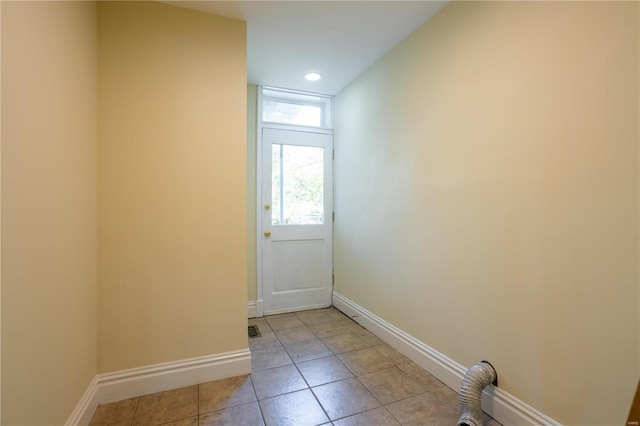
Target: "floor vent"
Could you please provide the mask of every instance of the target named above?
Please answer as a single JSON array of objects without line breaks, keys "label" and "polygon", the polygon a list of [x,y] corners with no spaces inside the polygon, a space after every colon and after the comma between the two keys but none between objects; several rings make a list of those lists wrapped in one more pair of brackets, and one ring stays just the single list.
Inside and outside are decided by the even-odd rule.
[{"label": "floor vent", "polygon": [[252,338],[261,337],[261,334],[259,330],[257,325],[249,325],[248,328],[248,334],[249,338]]}]

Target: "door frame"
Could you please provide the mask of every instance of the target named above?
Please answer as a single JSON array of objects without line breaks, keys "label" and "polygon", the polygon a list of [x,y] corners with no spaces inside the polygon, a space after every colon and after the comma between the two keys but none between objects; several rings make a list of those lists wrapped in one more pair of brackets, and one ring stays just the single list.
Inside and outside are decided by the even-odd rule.
[{"label": "door frame", "polygon": [[[257,287],[256,296],[256,317],[264,317],[263,278],[263,261],[262,238],[263,232],[262,209],[265,203],[262,197],[263,188],[262,185],[263,181],[262,176],[263,164],[262,160],[263,140],[263,129],[267,128],[283,130],[287,130],[334,135],[333,127],[329,128],[301,126],[275,123],[271,122],[263,122],[262,117],[262,90],[264,86],[257,86],[257,112],[256,116],[257,122],[256,129],[257,133],[256,138],[256,218],[256,283]],[[335,186],[332,190],[333,197],[332,202],[333,209],[335,211]],[[304,94],[305,92],[294,91],[283,89],[284,91],[300,93]],[[332,167],[333,179],[335,176],[335,167]],[[334,225],[332,219],[332,233]],[[335,153],[335,145],[332,152]],[[331,157],[335,159],[334,153]],[[331,213],[333,218],[333,211]]]}]

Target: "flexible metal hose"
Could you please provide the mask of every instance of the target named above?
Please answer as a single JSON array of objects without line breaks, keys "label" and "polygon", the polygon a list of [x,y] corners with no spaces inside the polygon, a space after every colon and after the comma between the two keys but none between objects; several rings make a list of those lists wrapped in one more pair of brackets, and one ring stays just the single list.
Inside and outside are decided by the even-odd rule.
[{"label": "flexible metal hose", "polygon": [[465,375],[462,382],[460,397],[461,410],[461,414],[457,424],[459,426],[483,426],[482,414],[481,399],[483,389],[490,384],[497,384],[497,373],[491,364],[486,361],[481,361],[470,368]]}]

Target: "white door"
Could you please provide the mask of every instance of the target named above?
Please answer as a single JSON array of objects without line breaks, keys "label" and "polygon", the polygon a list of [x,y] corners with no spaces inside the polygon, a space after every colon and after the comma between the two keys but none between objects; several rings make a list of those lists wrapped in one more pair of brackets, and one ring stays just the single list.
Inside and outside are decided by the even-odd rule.
[{"label": "white door", "polygon": [[262,289],[265,314],[331,306],[333,264],[332,259],[332,229],[333,211],[332,174],[333,136],[328,134],[263,128],[261,234],[262,242]]}]

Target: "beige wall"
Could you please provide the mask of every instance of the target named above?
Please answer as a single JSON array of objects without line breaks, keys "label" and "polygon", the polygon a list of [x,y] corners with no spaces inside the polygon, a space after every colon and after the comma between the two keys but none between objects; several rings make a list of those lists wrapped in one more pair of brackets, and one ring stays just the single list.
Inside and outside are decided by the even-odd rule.
[{"label": "beige wall", "polygon": [[2,425],[64,424],[96,373],[97,308],[96,209],[96,77],[97,32],[95,3],[84,2],[6,2],[2,1],[2,279]]},{"label": "beige wall", "polygon": [[638,3],[588,3],[453,2],[346,88],[336,99],[336,210],[335,255],[336,290],[466,367],[486,358],[497,368],[501,388],[565,424],[624,424],[639,375],[638,246],[639,37]]},{"label": "beige wall", "polygon": [[257,183],[256,179],[257,145],[257,97],[258,89],[256,85],[248,84],[247,89],[247,157],[246,161],[247,167],[247,188],[246,192],[247,198],[247,273],[248,301],[255,301],[257,298],[257,262],[256,258],[257,254],[256,247],[256,187]]},{"label": "beige wall", "polygon": [[137,2],[99,2],[99,125],[98,177],[99,329],[98,371],[105,372],[247,348],[246,322],[247,283],[246,246],[246,23],[162,4]]}]

